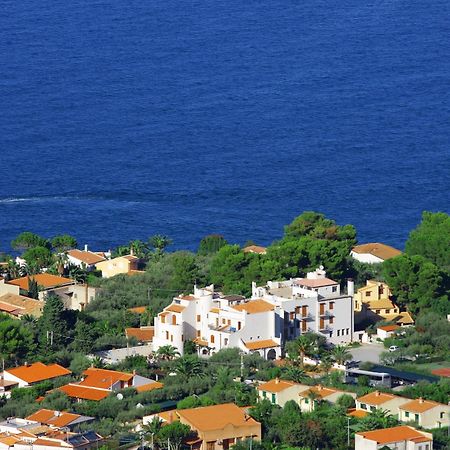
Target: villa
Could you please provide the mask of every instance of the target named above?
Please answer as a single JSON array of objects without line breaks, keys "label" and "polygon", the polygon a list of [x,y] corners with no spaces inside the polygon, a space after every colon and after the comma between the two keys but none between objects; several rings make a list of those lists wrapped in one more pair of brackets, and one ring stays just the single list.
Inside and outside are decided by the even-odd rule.
[{"label": "villa", "polygon": [[383,262],[388,259],[398,256],[403,252],[395,248],[385,244],[381,243],[368,243],[355,246],[351,251],[350,255],[359,262],[371,264],[378,264]]}]

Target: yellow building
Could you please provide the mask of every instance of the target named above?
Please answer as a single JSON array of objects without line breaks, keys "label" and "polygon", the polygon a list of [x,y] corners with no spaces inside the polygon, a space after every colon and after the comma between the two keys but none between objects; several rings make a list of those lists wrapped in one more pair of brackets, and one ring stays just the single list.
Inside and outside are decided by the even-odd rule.
[{"label": "yellow building", "polygon": [[411,316],[408,312],[401,312],[398,306],[391,300],[392,294],[390,288],[386,283],[374,280],[368,280],[365,286],[359,289],[354,296],[354,306],[355,314],[362,320],[372,317],[376,317],[389,321],[395,322],[401,326],[414,324],[414,322]]},{"label": "yellow building", "polygon": [[132,274],[138,272],[138,268],[139,258],[133,255],[129,255],[125,256],[122,256],[100,262],[95,265],[96,269],[102,271],[102,278],[109,278],[119,274]]},{"label": "yellow building", "polygon": [[246,439],[250,439],[261,440],[261,424],[249,416],[244,409],[232,403],[180,410],[175,410],[163,412],[150,416],[144,416],[143,421],[144,426],[149,423],[156,417],[162,420],[163,424],[178,421],[189,426],[195,435],[190,439],[189,443],[192,449],[205,450],[227,450],[238,441]]}]

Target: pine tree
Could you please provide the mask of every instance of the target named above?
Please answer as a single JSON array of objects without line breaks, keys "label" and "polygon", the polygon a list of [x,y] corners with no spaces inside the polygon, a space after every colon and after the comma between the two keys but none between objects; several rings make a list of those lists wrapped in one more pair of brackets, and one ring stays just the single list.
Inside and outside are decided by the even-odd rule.
[{"label": "pine tree", "polygon": [[55,351],[64,347],[66,342],[68,330],[64,312],[64,306],[62,300],[57,296],[51,294],[47,296],[42,315],[38,321],[39,331],[39,342],[42,348]]}]

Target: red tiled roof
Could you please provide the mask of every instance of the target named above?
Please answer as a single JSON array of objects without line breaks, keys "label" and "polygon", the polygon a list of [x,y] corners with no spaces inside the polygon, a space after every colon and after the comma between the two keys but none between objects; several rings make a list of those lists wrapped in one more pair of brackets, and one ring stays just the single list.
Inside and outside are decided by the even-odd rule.
[{"label": "red tiled roof", "polygon": [[379,444],[386,444],[403,441],[407,441],[419,439],[422,442],[428,441],[432,440],[428,438],[423,434],[416,430],[412,427],[406,426],[397,426],[397,427],[356,433],[366,439],[377,442]]},{"label": "red tiled roof", "polygon": [[57,389],[63,392],[69,397],[81,399],[86,400],[99,401],[107,397],[111,392],[111,391],[89,387],[72,384],[68,384]]},{"label": "red tiled roof", "polygon": [[304,286],[312,288],[324,287],[326,286],[337,285],[338,283],[332,279],[326,278],[311,279],[305,278],[299,278],[294,281],[295,283],[296,284],[300,286]]},{"label": "red tiled roof", "polygon": [[127,328],[125,329],[125,333],[127,338],[133,337],[135,338],[140,342],[151,342],[154,336],[154,327],[152,326],[146,326],[148,327],[132,328]]},{"label": "red tiled roof", "polygon": [[250,350],[255,350],[268,348],[279,347],[279,344],[278,344],[274,341],[270,339],[266,340],[254,341],[250,341],[246,342],[243,344]]},{"label": "red tiled roof", "polygon": [[35,421],[40,423],[57,427],[64,427],[70,424],[81,417],[81,415],[66,412],[62,412],[51,410],[46,409],[42,409],[25,418],[28,420]]},{"label": "red tiled roof", "polygon": [[46,273],[34,275],[11,280],[7,282],[9,284],[19,286],[20,289],[24,290],[28,290],[29,287],[28,284],[29,279],[35,280],[38,285],[46,289],[72,284],[75,282],[72,279],[58,276]]},{"label": "red tiled roof", "polygon": [[440,368],[442,369],[438,369],[432,370],[432,374],[435,375],[442,377],[449,377],[450,379],[450,368]]},{"label": "red tiled roof", "polygon": [[100,262],[105,260],[106,258],[95,253],[88,251],[82,251],[77,249],[73,249],[68,252],[68,255],[86,264],[87,265],[94,265]]},{"label": "red tiled roof", "polygon": [[359,254],[371,254],[383,260],[386,260],[392,258],[401,254],[401,251],[390,246],[382,243],[366,243],[368,244],[363,244],[355,246],[352,251]]},{"label": "red tiled roof", "polygon": [[144,385],[138,386],[137,385],[136,390],[138,393],[150,391],[157,389],[160,389],[164,387],[163,383],[159,382],[152,382],[154,383],[149,383]]}]

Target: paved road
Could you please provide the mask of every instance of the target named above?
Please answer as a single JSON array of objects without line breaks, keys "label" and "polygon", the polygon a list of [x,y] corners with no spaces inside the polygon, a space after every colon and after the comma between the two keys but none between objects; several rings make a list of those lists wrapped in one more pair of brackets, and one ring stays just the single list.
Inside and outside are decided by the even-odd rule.
[{"label": "paved road", "polygon": [[375,363],[379,363],[379,357],[382,352],[385,351],[383,345],[377,343],[375,344],[363,344],[359,347],[354,348],[350,349],[354,360],[359,360],[364,363],[365,361]]}]

